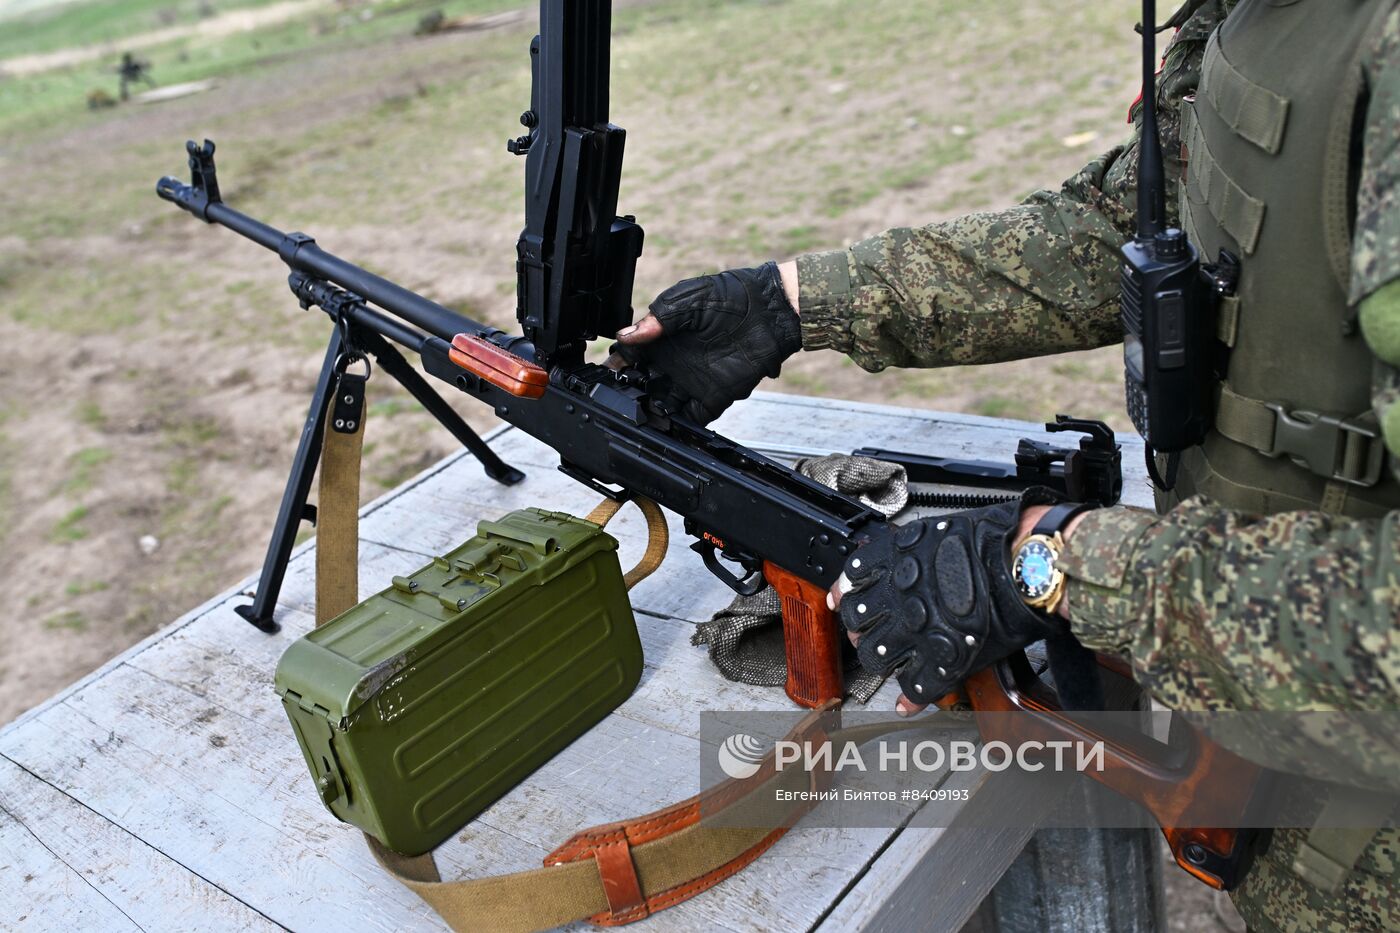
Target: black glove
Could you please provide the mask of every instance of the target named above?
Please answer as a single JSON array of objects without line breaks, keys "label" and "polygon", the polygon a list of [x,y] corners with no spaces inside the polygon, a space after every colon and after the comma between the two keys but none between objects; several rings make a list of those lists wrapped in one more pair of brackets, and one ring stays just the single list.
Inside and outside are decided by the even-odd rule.
[{"label": "black glove", "polygon": [[1053,503],[1049,490],[1033,489],[1018,501],[915,521],[892,527],[851,554],[844,570],[852,588],[842,596],[838,613],[845,627],[861,634],[857,655],[867,668],[884,673],[898,668],[898,679],[905,696],[917,703],[930,703],[950,691],[971,674],[1030,644],[1066,632],[1066,622],[1027,607],[1015,587],[1009,570],[1009,551],[1023,505]]},{"label": "black glove", "polygon": [[801,348],[799,319],[785,295],[776,264],[771,262],[757,268],[738,269],[681,281],[661,293],[649,307],[664,329],[661,337],[648,344],[615,344],[611,350],[626,361],[665,377],[652,399],[666,411],[679,413],[703,425],[717,418],[732,402],[748,397],[764,377],[777,377],[782,362]]}]

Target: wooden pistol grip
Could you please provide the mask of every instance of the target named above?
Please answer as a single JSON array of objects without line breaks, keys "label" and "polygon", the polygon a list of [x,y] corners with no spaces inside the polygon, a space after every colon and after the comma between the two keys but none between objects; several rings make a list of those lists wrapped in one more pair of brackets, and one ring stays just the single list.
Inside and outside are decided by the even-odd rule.
[{"label": "wooden pistol grip", "polygon": [[[1075,751],[1103,742],[1103,770],[1086,769],[1085,774],[1143,806],[1156,818],[1180,866],[1211,887],[1228,890],[1238,883],[1252,853],[1250,829],[1211,827],[1216,820],[1238,827],[1246,817],[1263,775],[1263,769],[1223,748],[1184,722],[1183,739],[1170,748],[1142,733],[1126,729],[1101,732],[1059,710],[1049,689],[1016,676],[1014,665],[1004,662],[970,676],[965,685],[984,740],[998,740],[1013,744],[1030,741],[1070,741]],[[1111,662],[1102,666],[1113,671]]]},{"label": "wooden pistol grip", "polygon": [[542,368],[477,335],[463,333],[454,336],[449,357],[454,364],[474,374],[483,380],[517,397],[536,399],[543,395],[548,384],[548,373]]},{"label": "wooden pistol grip", "polygon": [[839,701],[844,698],[840,625],[835,614],[826,604],[827,590],[790,573],[770,562],[765,562],[763,569],[765,577],[780,597],[784,643],[787,665],[786,693],[798,705],[808,708],[818,708],[831,701]]}]

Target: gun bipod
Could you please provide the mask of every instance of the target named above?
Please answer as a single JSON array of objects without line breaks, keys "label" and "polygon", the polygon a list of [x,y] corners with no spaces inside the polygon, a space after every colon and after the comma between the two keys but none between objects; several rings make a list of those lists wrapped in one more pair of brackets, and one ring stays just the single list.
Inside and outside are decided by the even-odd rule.
[{"label": "gun bipod", "polygon": [[[273,615],[301,521],[316,525],[316,508],[306,502],[321,454],[327,413],[334,398],[333,388],[346,366],[355,357],[372,357],[382,371],[396,380],[481,463],[488,477],[504,485],[515,485],[526,477],[522,471],[504,462],[385,338],[373,328],[357,325],[356,316],[378,317],[358,296],[298,271],[289,276],[289,287],[305,307],[320,306],[335,322],[281,501],[252,603],[235,607],[235,611],[256,628],[271,634],[281,629]],[[422,336],[404,326],[390,333],[397,339],[422,341]]]}]

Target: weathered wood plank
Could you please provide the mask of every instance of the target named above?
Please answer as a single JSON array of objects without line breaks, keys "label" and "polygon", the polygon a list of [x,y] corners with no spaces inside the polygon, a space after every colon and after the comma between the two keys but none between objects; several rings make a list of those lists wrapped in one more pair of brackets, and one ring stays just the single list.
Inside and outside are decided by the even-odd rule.
[{"label": "weathered wood plank", "polygon": [[23,821],[32,818],[26,811],[12,811],[8,806],[0,805],[0,925],[9,930],[66,932],[75,929],[98,929],[139,933],[140,928],[73,867],[29,830]]},{"label": "weathered wood plank", "polygon": [[[207,882],[105,818],[18,767],[8,759],[0,757],[0,811],[20,820],[39,846],[56,855],[123,918],[145,931],[227,930],[232,931],[276,930],[277,926],[225,892]],[[0,907],[0,926],[17,919],[8,906]],[[27,897],[35,891],[32,881],[19,892]],[[15,871],[0,865],[0,876]],[[106,920],[89,928],[107,927]],[[1,889],[11,882],[0,882]]]},{"label": "weathered wood plank", "polygon": [[125,664],[44,714],[0,735],[0,753],[225,890],[230,891],[275,922],[298,929],[331,924],[370,930],[395,930],[410,922],[437,921],[410,892],[384,887],[372,891],[383,874],[364,848],[331,844],[348,831],[327,816],[306,780],[302,759],[294,744],[247,718],[207,702]]},{"label": "weathered wood plank", "polygon": [[886,850],[881,851],[857,884],[843,896],[818,928],[823,931],[865,930],[898,933],[913,929],[952,933],[962,927],[1025,844],[1038,824],[1073,784],[1073,775],[1067,773],[1055,783],[1047,771],[1034,778],[1014,771],[992,772],[979,769],[951,775],[945,787],[969,789],[969,801],[961,804],[924,804]]}]

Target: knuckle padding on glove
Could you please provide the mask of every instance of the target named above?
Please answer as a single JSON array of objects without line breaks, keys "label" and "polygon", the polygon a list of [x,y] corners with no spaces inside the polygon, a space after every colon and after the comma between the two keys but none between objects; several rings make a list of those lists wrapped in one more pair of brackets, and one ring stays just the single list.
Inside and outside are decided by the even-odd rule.
[{"label": "knuckle padding on glove", "polygon": [[884,672],[896,671],[906,696],[930,702],[953,688],[966,674],[1056,630],[1056,624],[1026,607],[1014,589],[1007,566],[1007,538],[1015,529],[1020,507],[1009,504],[910,522],[858,548],[845,570],[852,587],[840,604],[839,615],[845,627],[863,633],[856,652],[865,666]]}]

